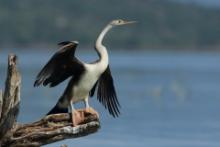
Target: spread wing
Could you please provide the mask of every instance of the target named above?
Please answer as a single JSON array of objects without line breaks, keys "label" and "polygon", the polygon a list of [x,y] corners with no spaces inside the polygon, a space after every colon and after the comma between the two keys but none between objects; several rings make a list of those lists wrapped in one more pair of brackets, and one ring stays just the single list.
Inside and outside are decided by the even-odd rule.
[{"label": "spread wing", "polygon": [[[109,66],[108,66],[106,70],[101,76],[98,81],[98,83],[97,97],[100,103],[101,102],[103,104],[106,109],[108,109],[109,113],[114,117],[118,117],[120,113],[119,109],[120,107],[119,101],[118,101],[114,85],[114,83]],[[95,86],[97,85],[96,83],[95,85],[91,91],[90,95],[93,95],[95,90]]]},{"label": "spread wing", "polygon": [[36,78],[36,80],[34,84],[34,86],[38,86],[42,84],[45,86],[50,85],[48,86],[53,87],[57,85],[68,78],[68,77],[73,76],[77,74],[79,74],[84,71],[84,67],[81,62],[76,59],[78,58],[73,57],[75,53],[75,51],[77,44],[75,44],[71,43],[73,44],[68,44],[61,47],[61,49],[52,56],[52,57],[39,73]]},{"label": "spread wing", "polygon": [[97,81],[91,90],[89,94],[90,97],[93,97],[95,93],[96,88],[98,83],[98,81]]}]

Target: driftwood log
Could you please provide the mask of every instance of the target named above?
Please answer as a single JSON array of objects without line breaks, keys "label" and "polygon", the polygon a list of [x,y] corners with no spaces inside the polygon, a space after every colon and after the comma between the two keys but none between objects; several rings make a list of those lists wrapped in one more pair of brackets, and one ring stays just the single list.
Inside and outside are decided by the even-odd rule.
[{"label": "driftwood log", "polygon": [[7,76],[4,93],[1,89],[0,91],[0,147],[26,147],[31,146],[36,147],[47,144],[62,140],[71,138],[75,138],[85,136],[96,132],[100,128],[100,124],[98,118],[94,115],[86,113],[83,109],[78,111],[85,113],[85,120],[76,127],[72,127],[71,115],[67,113],[59,114],[55,114],[47,116],[36,122],[31,123],[27,124],[21,124],[17,123],[17,118],[19,110],[20,96],[21,80],[21,76],[16,67],[17,59],[16,55],[9,55],[8,60],[8,67]]}]

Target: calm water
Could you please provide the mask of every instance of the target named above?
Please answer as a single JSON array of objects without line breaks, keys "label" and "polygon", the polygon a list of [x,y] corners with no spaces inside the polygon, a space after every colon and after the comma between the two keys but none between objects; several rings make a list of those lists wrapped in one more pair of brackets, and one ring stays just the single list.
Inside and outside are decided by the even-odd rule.
[{"label": "calm water", "polygon": [[[122,106],[122,115],[116,119],[112,118],[96,100],[96,98],[90,99],[91,104],[100,114],[101,123],[102,127],[98,133],[78,139],[67,140],[50,145],[50,147],[58,147],[62,144],[66,144],[70,147],[74,146],[77,147],[94,146],[99,147],[220,147],[220,141],[219,139],[220,135],[220,54],[197,53],[151,53],[143,52],[139,53],[111,52],[110,57],[112,72],[114,77],[119,99]],[[23,77],[21,111],[19,117],[19,122],[31,122],[39,119],[48,112],[50,108],[54,105],[65,88],[66,82],[53,89],[43,87],[35,88],[32,86],[36,75],[51,55],[53,51],[46,51],[48,53],[18,52],[19,58],[19,68]],[[0,83],[2,89],[5,78],[7,54],[6,52],[0,52],[0,74],[1,78]],[[79,55],[81,59],[93,60],[96,56],[93,52],[89,53],[84,52]]]}]

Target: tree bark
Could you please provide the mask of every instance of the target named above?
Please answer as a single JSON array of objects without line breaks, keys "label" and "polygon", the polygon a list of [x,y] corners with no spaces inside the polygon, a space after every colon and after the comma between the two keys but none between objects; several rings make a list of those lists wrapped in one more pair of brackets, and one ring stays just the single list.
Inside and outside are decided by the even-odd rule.
[{"label": "tree bark", "polygon": [[84,109],[78,110],[79,112],[84,114],[85,118],[78,126],[74,127],[72,126],[71,115],[67,113],[59,114],[55,114],[47,116],[38,121],[32,123],[26,124],[21,124],[17,123],[17,118],[19,110],[20,96],[21,81],[21,77],[17,69],[16,64],[17,59],[16,55],[9,55],[8,60],[8,66],[7,77],[5,85],[5,89],[4,93],[0,89],[0,147],[24,147],[31,146],[36,147],[47,144],[66,139],[71,138],[75,138],[85,136],[97,132],[100,127],[99,118],[98,120],[97,116],[86,112]]}]

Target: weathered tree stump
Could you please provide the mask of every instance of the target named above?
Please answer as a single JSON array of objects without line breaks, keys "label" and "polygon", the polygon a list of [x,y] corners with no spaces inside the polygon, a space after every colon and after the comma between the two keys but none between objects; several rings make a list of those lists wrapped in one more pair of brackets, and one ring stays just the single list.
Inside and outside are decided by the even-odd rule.
[{"label": "weathered tree stump", "polygon": [[[75,138],[85,136],[96,132],[100,128],[100,124],[98,119],[95,115],[89,114],[85,114],[85,120],[76,127],[72,127],[71,115],[67,113],[59,114],[55,114],[47,116],[36,122],[31,123],[27,124],[21,124],[17,123],[17,118],[19,110],[20,96],[21,80],[21,76],[18,71],[16,66],[17,62],[16,63],[17,59],[16,55],[9,55],[8,62],[8,66],[7,77],[5,85],[5,89],[4,94],[0,89],[0,147],[25,147],[29,146],[38,147],[47,144],[62,140],[71,138]],[[78,111],[84,111],[83,109]]]}]

